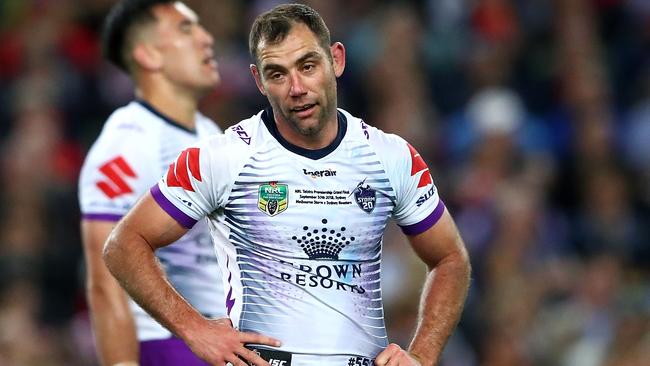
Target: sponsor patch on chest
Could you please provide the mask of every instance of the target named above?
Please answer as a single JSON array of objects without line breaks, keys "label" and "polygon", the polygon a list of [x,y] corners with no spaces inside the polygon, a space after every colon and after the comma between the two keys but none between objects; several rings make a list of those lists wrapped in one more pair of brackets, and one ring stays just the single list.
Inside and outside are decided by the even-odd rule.
[{"label": "sponsor patch on chest", "polygon": [[274,216],[286,210],[288,206],[288,186],[285,184],[279,184],[276,182],[272,182],[259,186],[258,195],[258,208],[263,212],[270,216]]}]

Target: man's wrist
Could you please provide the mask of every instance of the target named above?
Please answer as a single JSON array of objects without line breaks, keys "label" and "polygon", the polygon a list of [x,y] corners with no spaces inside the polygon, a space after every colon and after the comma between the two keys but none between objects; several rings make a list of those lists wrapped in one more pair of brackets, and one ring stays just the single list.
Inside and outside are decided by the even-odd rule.
[{"label": "man's wrist", "polygon": [[192,309],[194,311],[188,312],[182,322],[175,323],[177,329],[170,329],[175,335],[185,341],[188,345],[194,341],[193,339],[197,333],[197,329],[203,328],[208,320],[197,311]]},{"label": "man's wrist", "polygon": [[415,354],[412,352],[407,352],[412,359],[416,361],[419,365],[423,365],[422,359],[419,355]]}]

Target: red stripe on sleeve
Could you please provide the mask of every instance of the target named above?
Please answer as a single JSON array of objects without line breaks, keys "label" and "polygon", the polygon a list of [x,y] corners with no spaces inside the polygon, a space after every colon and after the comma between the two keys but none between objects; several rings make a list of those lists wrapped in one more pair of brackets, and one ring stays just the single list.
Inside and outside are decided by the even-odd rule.
[{"label": "red stripe on sleeve", "polygon": [[411,155],[412,163],[411,176],[414,176],[416,173],[428,168],[426,164],[420,155],[415,148],[413,148],[409,143],[408,145]]},{"label": "red stripe on sleeve", "polygon": [[195,179],[199,181],[202,181],[200,169],[200,148],[189,148],[188,163],[189,168],[190,172]]},{"label": "red stripe on sleeve", "polygon": [[180,183],[180,186],[184,189],[190,191],[194,191],[189,177],[188,164],[188,154],[189,156],[188,150],[184,150],[179,157],[176,163],[175,170],[175,175],[177,179]]}]

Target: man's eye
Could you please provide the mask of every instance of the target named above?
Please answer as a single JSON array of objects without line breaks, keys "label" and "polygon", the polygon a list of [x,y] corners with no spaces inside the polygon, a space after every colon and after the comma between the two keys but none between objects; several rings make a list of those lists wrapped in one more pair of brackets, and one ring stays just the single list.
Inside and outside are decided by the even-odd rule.
[{"label": "man's eye", "polygon": [[270,74],[269,78],[273,80],[278,80],[282,78],[283,74],[278,72],[276,73],[274,73]]},{"label": "man's eye", "polygon": [[303,70],[306,71],[312,71],[315,67],[315,65],[311,64],[306,64],[303,66]]},{"label": "man's eye", "polygon": [[186,33],[191,33],[192,29],[192,25],[187,23],[184,23],[180,25],[180,28],[181,32]]}]

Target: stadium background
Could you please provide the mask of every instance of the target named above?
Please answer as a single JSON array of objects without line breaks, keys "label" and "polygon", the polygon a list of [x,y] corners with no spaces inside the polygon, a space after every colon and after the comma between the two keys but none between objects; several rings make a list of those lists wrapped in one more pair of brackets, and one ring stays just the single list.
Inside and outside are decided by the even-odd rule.
[{"label": "stadium background", "polygon": [[[446,349],[443,366],[491,365],[633,366],[650,364],[650,99],[650,2],[643,0],[439,0],[402,1],[330,0],[308,2],[324,15],[334,38],[347,46],[348,65],[339,85],[340,105],[379,128],[405,136],[426,158],[444,200],[454,215],[468,247],[474,267],[473,282],[462,322]],[[78,230],[77,177],[83,157],[111,110],[128,102],[133,94],[127,77],[100,59],[97,29],[113,0],[1,0],[0,11],[0,365],[95,365],[83,283],[84,270]],[[202,110],[225,128],[265,106],[248,72],[247,35],[253,17],[278,2],[265,0],[186,1],[201,14],[203,24],[214,35],[223,83],[204,101]],[[383,291],[390,339],[406,347],[416,316],[417,295],[424,271],[397,230],[392,226],[385,239]]]}]

